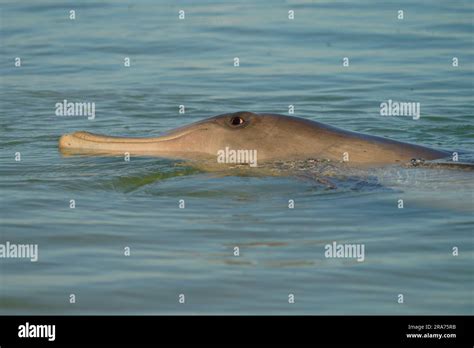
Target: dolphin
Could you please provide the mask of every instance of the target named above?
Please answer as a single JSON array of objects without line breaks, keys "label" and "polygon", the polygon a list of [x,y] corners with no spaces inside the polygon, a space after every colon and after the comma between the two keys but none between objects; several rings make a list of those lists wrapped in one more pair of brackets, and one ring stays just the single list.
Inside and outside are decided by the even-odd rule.
[{"label": "dolphin", "polygon": [[414,160],[431,160],[444,158],[450,156],[448,152],[380,137],[345,130],[311,120],[296,117],[265,113],[254,113],[244,111],[224,114],[202,120],[170,131],[161,136],[139,138],[107,136],[81,131],[63,135],[59,141],[59,150],[65,154],[116,155],[124,154],[153,156],[191,160],[207,159],[214,160],[225,151],[229,152],[242,150],[255,151],[257,163],[276,161],[314,159],[341,162],[352,166],[369,167],[409,163]]}]

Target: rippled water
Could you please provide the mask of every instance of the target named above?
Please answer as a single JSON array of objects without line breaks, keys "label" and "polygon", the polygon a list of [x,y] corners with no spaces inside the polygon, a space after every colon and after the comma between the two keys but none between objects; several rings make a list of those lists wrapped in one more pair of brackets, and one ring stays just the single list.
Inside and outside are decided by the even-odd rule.
[{"label": "rippled water", "polygon": [[[57,150],[58,136],[78,129],[113,135],[150,136],[209,116],[240,110],[288,114],[288,105],[295,105],[295,115],[353,130],[461,153],[461,161],[471,161],[474,142],[473,101],[473,3],[468,1],[405,1],[392,3],[369,1],[301,1],[163,2],[158,1],[58,3],[53,1],[3,2],[1,10],[1,130],[0,134],[1,242],[39,244],[39,262],[22,259],[0,259],[0,312],[4,314],[148,313],[305,314],[473,314],[473,175],[470,171],[391,168],[354,177],[336,178],[337,188],[329,188],[306,173],[283,176],[216,175],[168,159],[134,158],[128,163],[121,158],[62,157]],[[380,116],[380,103],[389,100],[421,102],[421,120]],[[63,100],[96,102],[96,119],[55,116],[55,104]],[[333,242],[365,244],[365,260],[325,258],[325,246]],[[124,57],[131,57],[131,67],[123,67]],[[349,57],[350,67],[342,67],[342,57]],[[69,10],[76,10],[76,20],[69,20]],[[185,20],[178,20],[178,10],[185,10]],[[295,10],[295,20],[288,20],[288,10]],[[15,57],[21,57],[22,67],[14,67]],[[181,103],[187,108],[183,116],[177,112]],[[404,20],[396,19],[399,9],[404,10]],[[295,295],[295,304],[288,304],[288,294]],[[69,294],[76,294],[76,304],[69,303]],[[234,57],[240,57],[240,67],[233,67]],[[69,209],[69,200],[76,200],[76,209]],[[288,209],[288,200],[295,200],[295,209]],[[131,256],[124,256],[124,247],[131,247]],[[179,294],[185,294],[185,305],[178,302]],[[453,56],[459,59],[459,67],[452,66]],[[404,200],[404,209],[397,208],[399,198]],[[397,303],[399,293],[404,295],[404,304]],[[21,152],[21,162],[15,161],[15,152]],[[240,248],[240,256],[233,255],[235,245]],[[185,209],[178,208],[179,200],[185,200]],[[453,247],[459,247],[459,256],[453,256]]]}]

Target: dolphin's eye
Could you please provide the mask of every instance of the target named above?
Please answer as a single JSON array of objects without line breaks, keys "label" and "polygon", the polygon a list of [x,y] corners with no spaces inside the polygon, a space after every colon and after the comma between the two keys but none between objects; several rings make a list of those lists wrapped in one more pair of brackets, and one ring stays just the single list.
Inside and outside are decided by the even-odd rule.
[{"label": "dolphin's eye", "polygon": [[241,124],[245,123],[245,120],[244,119],[238,116],[234,116],[236,117],[232,117],[230,121],[230,124],[234,126],[243,125]]}]

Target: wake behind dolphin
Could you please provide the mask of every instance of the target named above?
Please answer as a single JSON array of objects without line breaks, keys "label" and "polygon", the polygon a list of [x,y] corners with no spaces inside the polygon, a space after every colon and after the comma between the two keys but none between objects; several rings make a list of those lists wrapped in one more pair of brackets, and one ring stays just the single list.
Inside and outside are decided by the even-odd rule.
[{"label": "wake behind dolphin", "polygon": [[278,161],[313,159],[338,162],[343,162],[348,166],[377,167],[393,164],[407,164],[414,160],[421,161],[445,158],[450,153],[417,145],[405,143],[385,138],[348,131],[318,122],[296,117],[274,114],[243,112],[236,112],[213,117],[178,128],[158,137],[139,138],[119,137],[100,135],[84,132],[79,132],[63,135],[58,142],[61,152],[69,154],[114,155],[128,153],[132,155],[142,155],[193,160],[210,160],[220,164],[219,158],[226,156],[234,157],[235,163],[247,163],[244,161],[238,162],[239,153],[252,166],[252,154],[255,154],[254,164]]}]

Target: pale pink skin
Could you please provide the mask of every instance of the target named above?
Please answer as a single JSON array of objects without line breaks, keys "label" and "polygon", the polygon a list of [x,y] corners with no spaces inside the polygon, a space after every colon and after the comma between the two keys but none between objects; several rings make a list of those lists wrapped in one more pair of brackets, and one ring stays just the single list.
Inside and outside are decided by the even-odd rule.
[{"label": "pale pink skin", "polygon": [[79,132],[63,135],[59,141],[59,149],[66,154],[111,155],[142,155],[195,160],[204,159],[216,159],[218,151],[228,147],[235,150],[256,150],[259,163],[279,160],[322,159],[334,161],[342,161],[348,158],[347,165],[362,166],[376,166],[408,162],[413,159],[433,160],[448,156],[447,152],[435,150],[425,147],[396,141],[384,138],[347,131],[317,122],[295,117],[272,114],[256,114],[248,112],[238,112],[213,117],[173,130],[159,137],[141,138],[117,137],[98,135],[86,132]]}]

